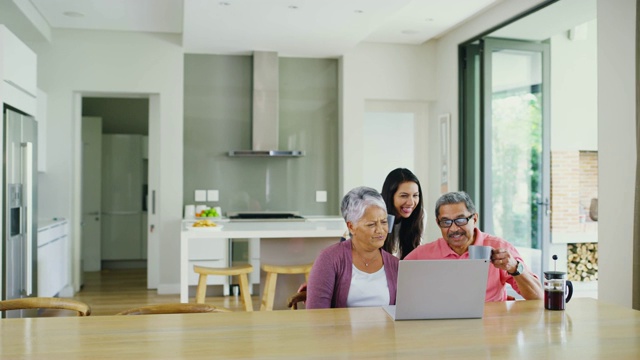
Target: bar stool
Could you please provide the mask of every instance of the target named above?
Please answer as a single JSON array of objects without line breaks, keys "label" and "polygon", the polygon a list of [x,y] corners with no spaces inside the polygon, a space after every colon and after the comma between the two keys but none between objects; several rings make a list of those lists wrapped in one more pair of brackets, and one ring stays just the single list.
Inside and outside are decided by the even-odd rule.
[{"label": "bar stool", "polygon": [[248,278],[247,274],[253,272],[253,266],[248,264],[246,265],[241,265],[221,268],[217,268],[194,265],[194,272],[198,273],[199,277],[196,294],[196,303],[200,304],[204,304],[207,284],[207,275],[233,276],[239,276],[241,299],[243,302],[247,312],[253,311],[253,306],[249,288]]},{"label": "bar stool", "polygon": [[261,269],[266,272],[266,277],[261,304],[260,310],[265,310],[269,311],[273,310],[276,285],[278,274],[305,274],[305,280],[308,281],[309,276],[313,263],[300,265],[280,265],[262,264]]}]

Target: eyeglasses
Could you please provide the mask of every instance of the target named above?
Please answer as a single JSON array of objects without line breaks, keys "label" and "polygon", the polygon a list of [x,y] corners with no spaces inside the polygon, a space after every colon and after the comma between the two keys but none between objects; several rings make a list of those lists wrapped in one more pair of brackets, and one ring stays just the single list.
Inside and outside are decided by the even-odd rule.
[{"label": "eyeglasses", "polygon": [[440,220],[438,221],[438,225],[442,228],[450,228],[453,224],[454,223],[458,226],[460,227],[468,224],[469,220],[476,214],[471,214],[471,215],[467,217],[459,218],[452,220]]}]

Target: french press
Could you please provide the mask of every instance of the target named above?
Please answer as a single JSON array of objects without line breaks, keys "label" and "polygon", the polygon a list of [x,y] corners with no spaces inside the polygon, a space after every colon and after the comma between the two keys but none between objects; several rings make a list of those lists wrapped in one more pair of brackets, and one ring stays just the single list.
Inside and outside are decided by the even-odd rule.
[{"label": "french press", "polygon": [[[550,271],[544,272],[544,301],[545,309],[552,310],[564,310],[566,304],[570,301],[573,291],[573,287],[571,281],[565,279],[566,272],[555,271]],[[554,265],[558,255],[553,255]]]}]

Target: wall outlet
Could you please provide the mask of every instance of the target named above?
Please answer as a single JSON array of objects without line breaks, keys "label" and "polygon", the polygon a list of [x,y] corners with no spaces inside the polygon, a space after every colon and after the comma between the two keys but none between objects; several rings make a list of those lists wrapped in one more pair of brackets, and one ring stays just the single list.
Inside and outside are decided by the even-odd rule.
[{"label": "wall outlet", "polygon": [[198,202],[205,202],[207,199],[207,192],[204,190],[195,190],[195,201]]},{"label": "wall outlet", "polygon": [[327,191],[316,191],[316,202],[327,202]]},{"label": "wall outlet", "polygon": [[207,190],[207,200],[211,202],[215,202],[219,201],[219,191],[217,190]]}]

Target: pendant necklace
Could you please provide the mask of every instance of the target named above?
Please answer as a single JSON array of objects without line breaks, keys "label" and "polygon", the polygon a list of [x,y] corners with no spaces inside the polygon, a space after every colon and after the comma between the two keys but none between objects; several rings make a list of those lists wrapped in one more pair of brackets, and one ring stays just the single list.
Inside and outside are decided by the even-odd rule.
[{"label": "pendant necklace", "polygon": [[353,245],[352,243],[352,248],[361,259],[366,267],[368,267],[370,263],[373,263],[373,261],[377,260],[377,256],[374,254],[373,258],[368,261],[367,260],[366,258],[359,253],[357,251]]}]

